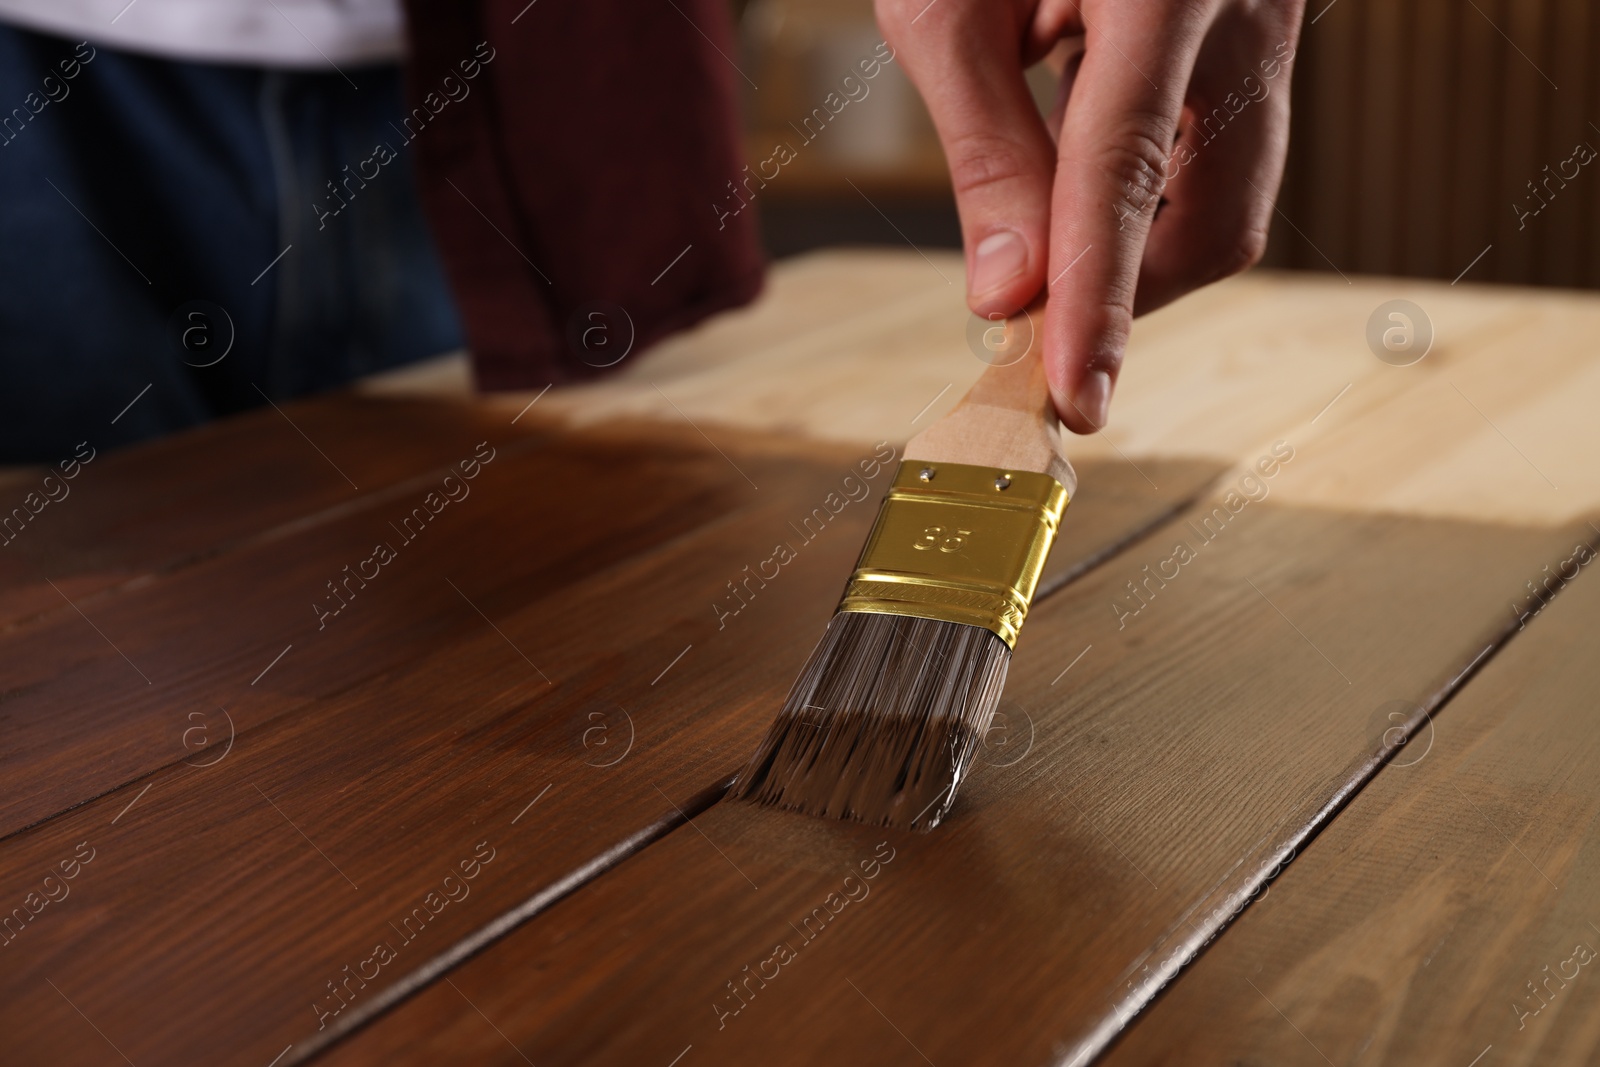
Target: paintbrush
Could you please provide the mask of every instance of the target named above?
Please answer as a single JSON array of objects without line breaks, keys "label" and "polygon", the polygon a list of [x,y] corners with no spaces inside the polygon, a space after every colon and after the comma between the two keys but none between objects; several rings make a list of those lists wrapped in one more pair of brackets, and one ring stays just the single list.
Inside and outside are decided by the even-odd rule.
[{"label": "paintbrush", "polygon": [[949,810],[1000,701],[1010,657],[1065,507],[1076,486],[1076,475],[1062,453],[1061,432],[1040,358],[1025,351],[1014,363],[990,366],[953,411],[911,440],[835,614],[789,693],[776,721],[732,788],[733,797],[827,817],[930,830]]}]

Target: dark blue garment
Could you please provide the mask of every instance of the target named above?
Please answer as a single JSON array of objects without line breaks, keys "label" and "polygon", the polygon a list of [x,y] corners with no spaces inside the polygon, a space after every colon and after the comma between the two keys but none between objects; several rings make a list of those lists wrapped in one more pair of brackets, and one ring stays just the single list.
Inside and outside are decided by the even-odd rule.
[{"label": "dark blue garment", "polygon": [[172,61],[132,55],[0,25],[0,463],[61,458],[82,440],[98,449],[148,438],[236,411],[333,387],[353,378],[462,346],[460,325],[420,210],[404,135],[399,70],[391,65],[312,73]]}]

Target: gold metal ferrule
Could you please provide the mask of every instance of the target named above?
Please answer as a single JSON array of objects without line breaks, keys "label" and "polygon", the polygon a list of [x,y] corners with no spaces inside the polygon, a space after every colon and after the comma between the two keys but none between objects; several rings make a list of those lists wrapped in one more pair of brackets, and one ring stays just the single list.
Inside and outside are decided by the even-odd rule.
[{"label": "gold metal ferrule", "polygon": [[1046,474],[958,464],[906,460],[900,466],[837,610],[910,616],[989,628],[1013,649],[1068,500],[1066,489]]}]

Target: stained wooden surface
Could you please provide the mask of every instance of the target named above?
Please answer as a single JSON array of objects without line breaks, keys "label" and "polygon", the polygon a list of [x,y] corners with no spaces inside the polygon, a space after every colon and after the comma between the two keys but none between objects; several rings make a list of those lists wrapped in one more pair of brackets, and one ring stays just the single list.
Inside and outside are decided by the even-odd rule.
[{"label": "stained wooden surface", "polygon": [[[1597,373],[1585,350],[1600,315],[1588,298],[1254,276],[1219,286],[1141,323],[1111,429],[1072,446],[1082,485],[1014,661],[1001,729],[947,827],[900,837],[716,802],[717,790],[753,747],[826,619],[888,475],[860,468],[948,407],[982,366],[967,348],[959,293],[935,277],[951,260],[877,254],[819,256],[786,264],[756,308],[717,320],[599,385],[477,402],[448,398],[460,367],[444,363],[90,464],[118,476],[93,508],[45,510],[71,551],[36,556],[3,587],[31,598],[52,578],[78,605],[19,603],[4,634],[0,894],[21,911],[0,946],[0,1015],[14,1063],[591,1062],[1080,1062],[1095,1055],[1177,974],[1154,1020],[1267,907],[1246,911],[1188,971],[1176,973],[1298,845],[1321,832],[1267,899],[1290,900],[1291,879],[1399,769],[1377,770],[1397,727],[1441,730],[1498,668],[1519,586],[1594,532]],[[1425,304],[1440,334],[1433,353],[1411,369],[1378,363],[1361,338],[1371,308],[1397,295]],[[414,541],[385,533],[483,441],[496,456]],[[379,538],[398,544],[394,559],[321,626],[313,602]],[[1227,1058],[1224,1021],[1240,1002],[1223,997],[1176,1018]],[[798,951],[745,1005],[727,989],[783,940]],[[1277,912],[1313,944],[1356,913],[1331,906]],[[1196,547],[1175,577],[1130,594],[1181,540]],[[802,547],[774,579],[741,584],[780,540]],[[251,456],[245,492],[216,457],[219,437]],[[1532,656],[1560,598],[1506,646]],[[1508,883],[1495,899],[1535,928],[1535,902]],[[813,944],[798,927],[828,902],[841,909]],[[1459,1026],[1420,1000],[1406,1027]],[[1319,1006],[1330,1026],[1359,1015],[1360,998]],[[1139,1063],[1142,1016],[1110,1055]],[[1310,1007],[1319,988],[1310,974],[1284,987]],[[1545,1051],[1587,1049],[1581,1026]],[[1513,788],[1481,765],[1485,797]],[[160,499],[193,501],[163,523]]]},{"label": "stained wooden surface", "polygon": [[[848,570],[872,520],[868,502],[853,504],[721,630],[711,607],[747,562],[769,557],[774,540],[801,541],[786,525],[834,489],[860,455],[819,453],[786,462],[735,451],[740,467],[766,489],[758,495],[714,452],[668,450],[656,434],[657,463],[632,464],[626,477],[594,469],[623,466],[641,443],[587,440],[541,450],[492,485],[493,465],[478,480],[484,506],[396,563],[411,567],[358,596],[317,645],[313,614],[295,601],[309,655],[274,666],[267,694],[230,706],[241,734],[227,758],[179,750],[175,714],[164,766],[12,841],[7,865],[45,866],[64,835],[108,838],[103,881],[83,887],[83,901],[142,917],[131,952],[143,962],[149,996],[123,988],[120,972],[91,962],[100,952],[95,930],[40,926],[24,947],[79,983],[80,1006],[103,1026],[128,1026],[130,1057],[206,1061],[241,1041],[269,1054],[318,1030],[310,1005],[345,965],[361,961],[397,920],[485,836],[502,856],[463,906],[442,917],[367,996],[536,892],[549,889],[737,769],[833,608],[817,594]],[[1161,501],[1095,503],[1089,496],[1077,535],[1082,555],[1095,554],[1161,515]],[[47,1050],[57,1033],[50,992],[31,967],[7,976],[7,994],[41,1013],[12,1035],[13,1048]],[[572,477],[591,477],[609,506],[627,489],[651,496],[655,507],[585,514]],[[139,717],[96,743],[94,757],[122,760],[156,724]],[[535,484],[573,497],[561,512],[518,488]],[[183,930],[206,930],[181,957],[158,949]],[[567,522],[584,559],[560,551],[560,531],[532,519]],[[493,545],[521,517],[535,540]],[[658,477],[698,492],[647,490]],[[224,855],[230,891],[210,884]],[[284,956],[281,938],[316,950]],[[696,468],[713,477],[710,491],[693,484]],[[219,1024],[194,1028],[195,1009]],[[141,795],[115,829],[109,821]],[[631,558],[605,566],[624,547]],[[257,844],[239,853],[241,834]]]},{"label": "stained wooden surface", "polygon": [[[466,499],[448,506],[408,544],[397,528],[453,468],[449,463],[393,493],[379,493],[332,517],[143,582],[119,596],[87,599],[13,633],[4,648],[14,689],[7,703],[6,775],[15,785],[0,809],[1,826],[11,831],[170,764],[208,762],[201,730],[226,736],[228,720],[241,732],[316,698],[334,694],[485,625],[463,594],[487,614],[502,611],[506,598],[561,588],[735,507],[739,498],[703,454],[674,464],[672,450],[644,457],[567,443],[522,454],[507,447],[465,488]],[[618,510],[605,478],[624,456],[662,486],[637,508]],[[377,541],[392,545],[399,556],[371,581],[344,586],[346,568],[371,557]],[[323,620],[315,608],[340,604],[328,581],[354,594],[346,609]],[[484,522],[505,535],[481,539]],[[542,487],[536,494],[519,491],[530,478]],[[550,508],[546,492],[562,497],[563,509]],[[470,444],[459,451],[460,460],[474,457]]]},{"label": "stained wooden surface", "polygon": [[8,471],[0,492],[5,513],[24,505],[29,492],[50,501],[0,550],[0,626],[13,627],[26,620],[70,609],[62,594],[75,601],[154,574],[173,571],[218,553],[327,519],[349,505],[470,452],[478,441],[500,442],[528,436],[505,419],[461,405],[399,400],[381,404],[344,398],[310,400],[293,406],[293,416],[268,408],[205,426],[187,434],[115,455],[96,448],[93,431],[87,431],[81,455],[93,457],[69,480],[56,465]]}]

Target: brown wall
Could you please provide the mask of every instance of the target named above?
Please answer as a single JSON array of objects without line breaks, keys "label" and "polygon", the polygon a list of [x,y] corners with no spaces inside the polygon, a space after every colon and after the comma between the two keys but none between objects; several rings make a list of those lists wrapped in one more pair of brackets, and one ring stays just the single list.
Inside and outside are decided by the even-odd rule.
[{"label": "brown wall", "polygon": [[[1294,227],[1276,220],[1268,262],[1281,266],[1342,271],[1454,278],[1489,247],[1467,276],[1470,280],[1600,287],[1600,157],[1582,166],[1573,154],[1579,142],[1600,151],[1600,14],[1593,0],[1334,0],[1310,0],[1294,89],[1293,142],[1280,208]],[[1548,206],[1522,220],[1514,209],[1541,209],[1527,184],[1536,183]]]}]

